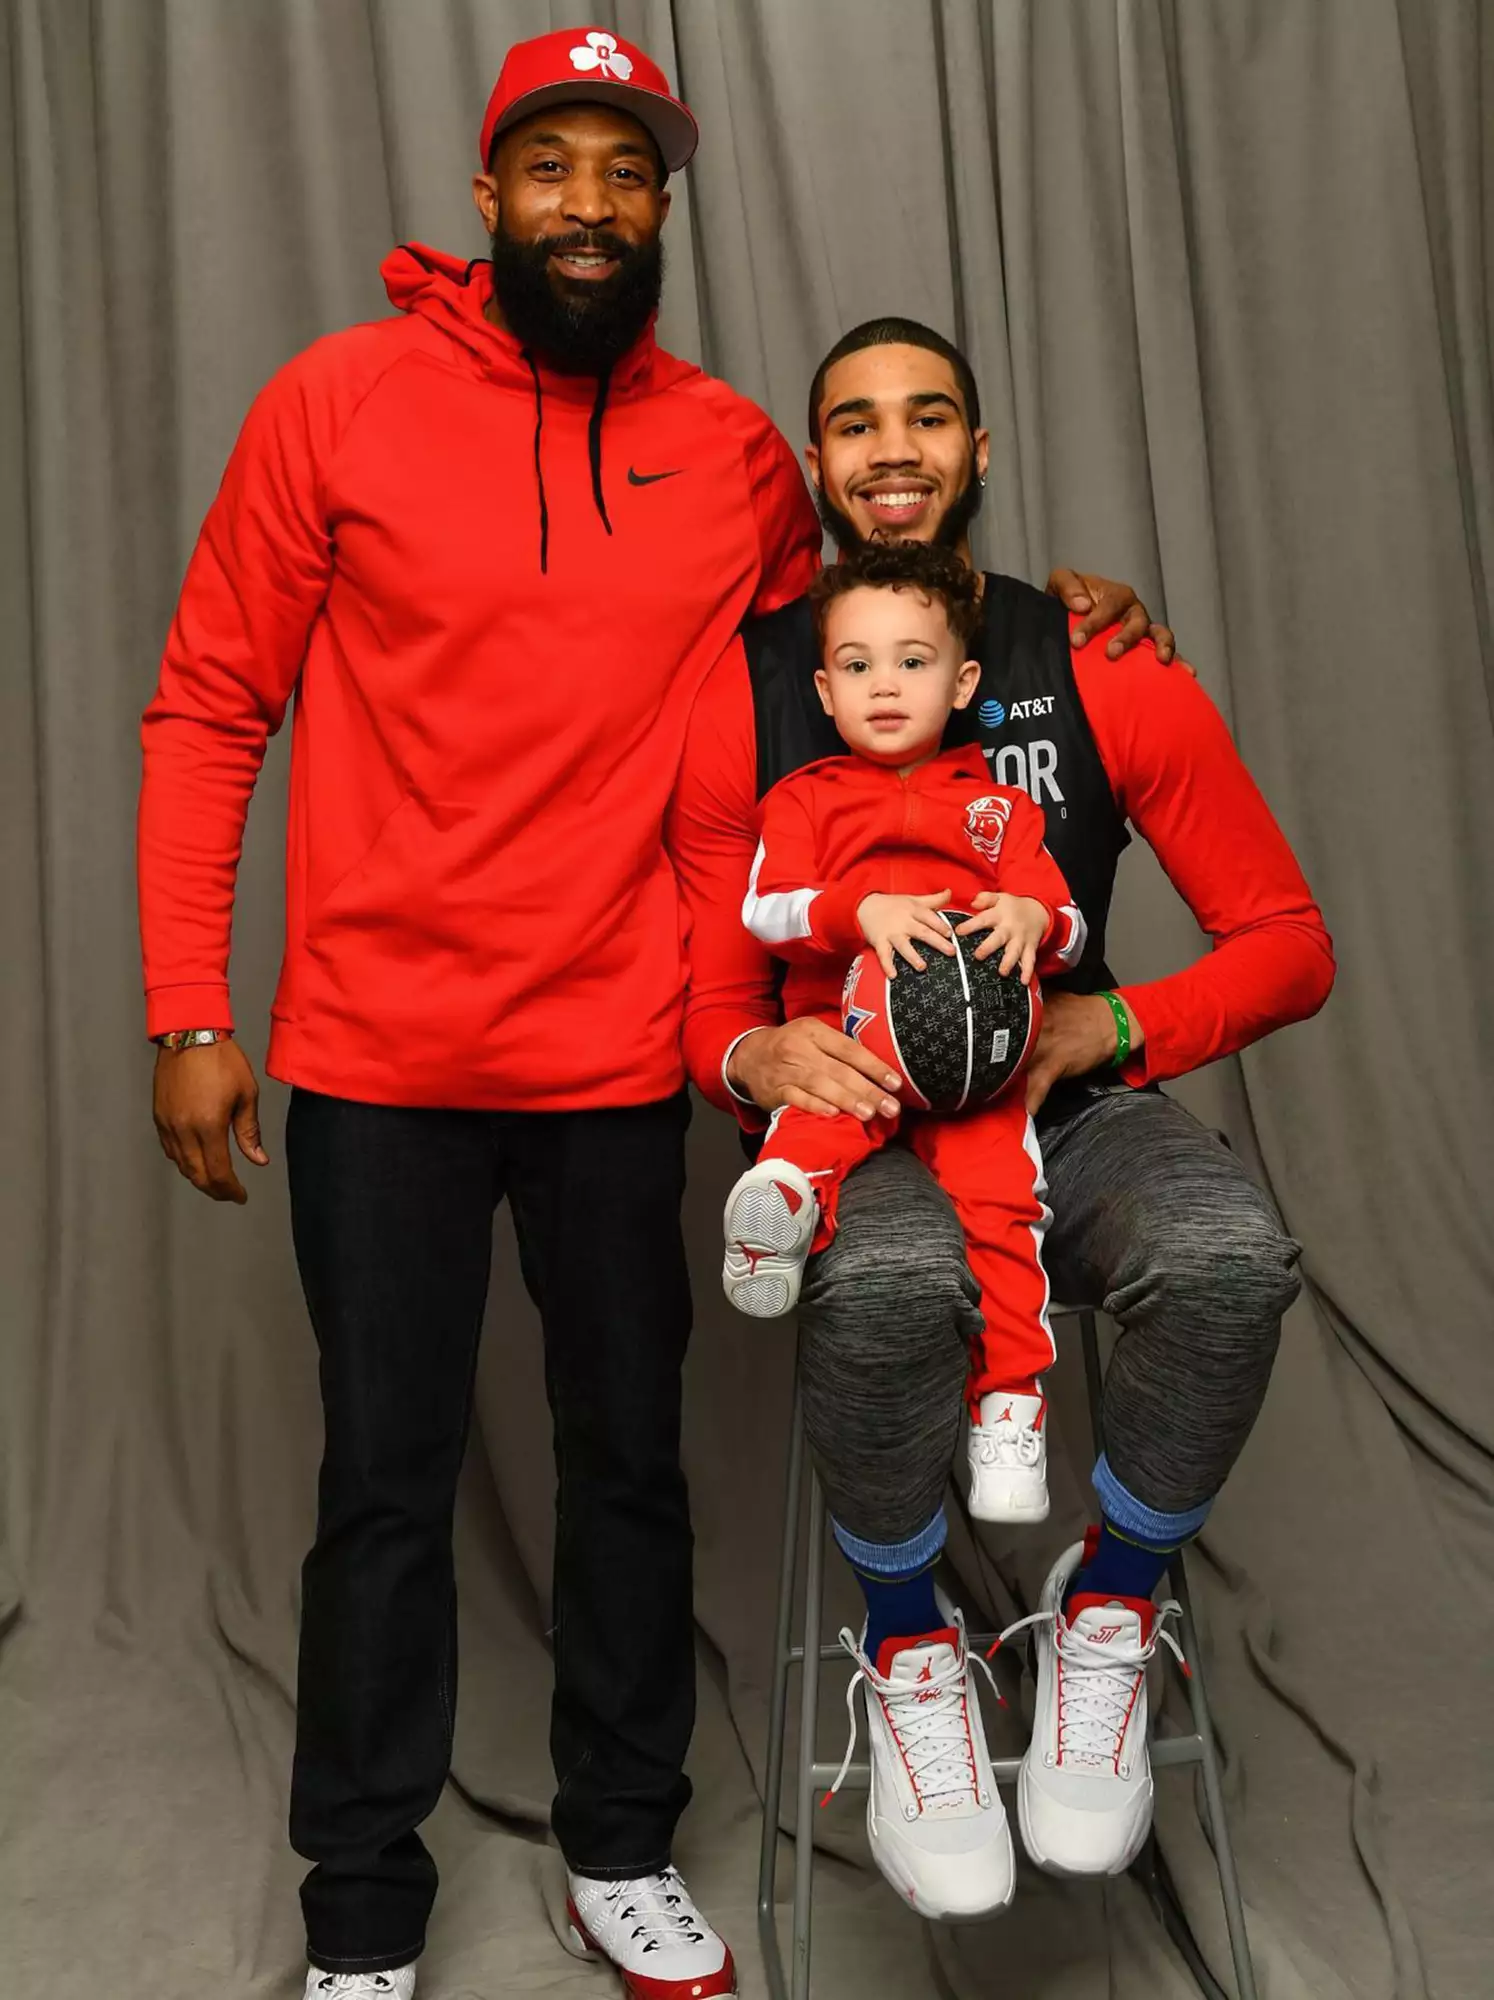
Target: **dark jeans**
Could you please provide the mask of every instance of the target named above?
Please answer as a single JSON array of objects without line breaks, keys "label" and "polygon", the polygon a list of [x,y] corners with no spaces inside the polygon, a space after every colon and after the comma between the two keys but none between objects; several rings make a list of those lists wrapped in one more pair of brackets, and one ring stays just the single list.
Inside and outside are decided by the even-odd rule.
[{"label": "dark jeans", "polygon": [[494,1114],[369,1106],[295,1092],[286,1141],[296,1252],[319,1349],[326,1433],[315,1544],[305,1565],[291,1843],[314,1866],[301,1889],[311,1962],[327,1971],[397,1966],[420,1954],[437,1873],[415,1827],[435,1808],[449,1768],[456,1684],[456,1616],[451,1527],[488,1281],[494,1209],[510,1200],[525,1283],[542,1316],[558,1484],[554,1580],[553,1829],[572,1869],[611,1878],[661,1869],[690,1790],[682,1768],[695,1716],[690,1523],[679,1453],[681,1378],[691,1313],[679,1218],[688,1099],[602,1111]]}]

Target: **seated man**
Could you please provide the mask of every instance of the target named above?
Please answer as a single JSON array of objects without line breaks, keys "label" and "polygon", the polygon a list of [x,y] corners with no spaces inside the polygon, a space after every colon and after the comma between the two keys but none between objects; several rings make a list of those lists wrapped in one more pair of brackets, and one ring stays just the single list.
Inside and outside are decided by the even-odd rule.
[{"label": "seated man", "polygon": [[[1200,1529],[1261,1408],[1300,1252],[1233,1155],[1156,1086],[1317,1011],[1333,984],[1332,944],[1296,861],[1206,695],[1141,649],[1133,665],[1111,666],[1103,638],[1075,646],[1065,605],[1011,578],[984,576],[982,628],[971,645],[982,681],[946,741],[978,741],[996,783],[1022,787],[1046,810],[1049,845],[1089,924],[1080,966],[1051,990],[1028,1082],[1053,1214],[1044,1251],[1056,1293],[1100,1303],[1123,1329],[1105,1387],[1097,1530],[1057,1559],[1040,1600],[1037,1711],[1018,1804],[1032,1858],[1060,1873],[1120,1873],[1140,1849],[1152,1816],[1143,1673],[1160,1634],[1153,1594],[1173,1554]],[[834,1242],[809,1264],[800,1304],[805,1425],[841,1546],[867,1593],[866,1655],[885,1664],[871,1718],[873,1784],[867,1815],[878,1865],[923,1908],[951,1907],[946,1878],[1007,1837],[999,1799],[978,1777],[985,1762],[980,1717],[965,1674],[939,1673],[941,1732],[933,1731],[903,1654],[927,1662],[952,1641],[930,1574],[946,1534],[941,1498],[958,1435],[969,1350],[980,1329],[958,1223],[927,1169],[906,1146],[881,1147],[845,1182]],[[807,599],[750,623],[698,697],[672,815],[671,840],[692,923],[686,1062],[699,1089],[757,1130],[778,1107],[894,1118],[897,1081],[858,1044],[811,1016],[781,1024],[771,958],[741,923],[762,795],[780,778],[837,748],[814,688],[815,644]],[[969,363],[940,335],[907,320],[881,320],[846,334],[819,369],[811,392],[809,465],[827,525],[844,549],[881,536],[941,541],[965,553],[989,455]],[[1167,979],[1118,990],[1104,963],[1106,916],[1129,821],[1149,843],[1214,948]],[[979,1449],[1018,1460],[1032,1444],[1018,1424],[982,1426]],[[937,1787],[907,1782],[932,1757]]]}]

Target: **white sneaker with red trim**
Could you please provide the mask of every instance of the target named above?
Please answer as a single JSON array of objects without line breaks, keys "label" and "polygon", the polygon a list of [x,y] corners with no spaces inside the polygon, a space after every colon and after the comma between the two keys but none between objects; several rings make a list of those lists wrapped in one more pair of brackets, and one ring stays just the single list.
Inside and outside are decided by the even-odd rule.
[{"label": "white sneaker with red trim", "polygon": [[[866,1824],[873,1858],[894,1889],[922,1916],[936,1920],[966,1920],[997,1915],[1009,1906],[1015,1890],[1014,1851],[1006,1815],[991,1769],[979,1704],[971,1684],[964,1622],[957,1612],[951,1627],[918,1638],[886,1640],[874,1665],[847,1629],[839,1637],[858,1667],[847,1690],[852,1735],[840,1773],[825,1801],[840,1789],[856,1745],[855,1690],[865,1687],[871,1775]],[[984,1660],[975,1661],[993,1682]]]},{"label": "white sneaker with red trim", "polygon": [[1003,1632],[1002,1641],[1028,1626],[1035,1627],[1037,1684],[1033,1736],[1022,1763],[1018,1791],[1019,1822],[1026,1851],[1040,1868],[1061,1875],[1118,1875],[1130,1866],[1146,1840],[1152,1820],[1153,1786],[1149,1754],[1146,1671],[1160,1640],[1188,1671],[1180,1649],[1164,1622],[1181,1611],[1177,1603],[1079,1595],[1064,1610],[1065,1593],[1083,1557],[1083,1544],[1075,1544],[1058,1560],[1045,1583],[1039,1611]]},{"label": "white sneaker with red trim", "polygon": [[799,1167],[783,1159],[761,1159],[741,1176],[727,1200],[724,1216],[726,1247],[722,1282],[727,1299],[740,1311],[755,1317],[778,1317],[791,1311],[797,1301],[803,1270],[818,1221],[819,1203],[810,1179]]},{"label": "white sneaker with red trim", "polygon": [[629,2000],[709,2000],[738,1994],[733,1958],[724,1942],[696,1908],[677,1870],[670,1868],[658,1874],[623,1881],[605,1881],[568,1873],[569,1948],[578,1956],[609,1962],[620,1974]]},{"label": "white sneaker with red trim", "polygon": [[303,2000],[411,2000],[415,1990],[416,1968],[413,1963],[400,1968],[381,1971],[361,1971],[354,1973],[328,1973],[314,1967],[309,1967]]},{"label": "white sneaker with red trim", "polygon": [[1046,1402],[1044,1395],[997,1391],[983,1397],[969,1428],[968,1455],[970,1474],[969,1505],[972,1517],[981,1521],[1039,1523],[1048,1517]]}]

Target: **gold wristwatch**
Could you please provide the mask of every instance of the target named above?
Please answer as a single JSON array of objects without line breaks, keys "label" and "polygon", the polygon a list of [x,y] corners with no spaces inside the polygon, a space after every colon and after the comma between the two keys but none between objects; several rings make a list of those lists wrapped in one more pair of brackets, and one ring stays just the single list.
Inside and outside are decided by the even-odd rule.
[{"label": "gold wristwatch", "polygon": [[232,1031],[220,1029],[195,1029],[193,1030],[171,1031],[152,1038],[157,1046],[171,1052],[178,1052],[187,1048],[213,1045],[232,1038]]}]

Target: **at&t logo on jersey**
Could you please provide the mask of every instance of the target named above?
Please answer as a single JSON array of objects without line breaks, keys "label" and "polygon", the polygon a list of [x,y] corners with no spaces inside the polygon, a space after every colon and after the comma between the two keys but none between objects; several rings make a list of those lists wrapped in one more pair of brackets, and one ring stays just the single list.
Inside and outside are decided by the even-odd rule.
[{"label": "at&t logo on jersey", "polygon": [[1056,696],[1029,697],[1015,702],[1008,708],[998,699],[986,699],[979,704],[977,712],[981,724],[988,729],[1000,728],[1007,720],[1022,720],[1052,714],[1055,708]]},{"label": "at&t logo on jersey", "polygon": [[988,795],[972,801],[966,808],[966,831],[972,845],[984,858],[993,863],[997,860],[1011,812],[1011,800],[995,795]]}]

